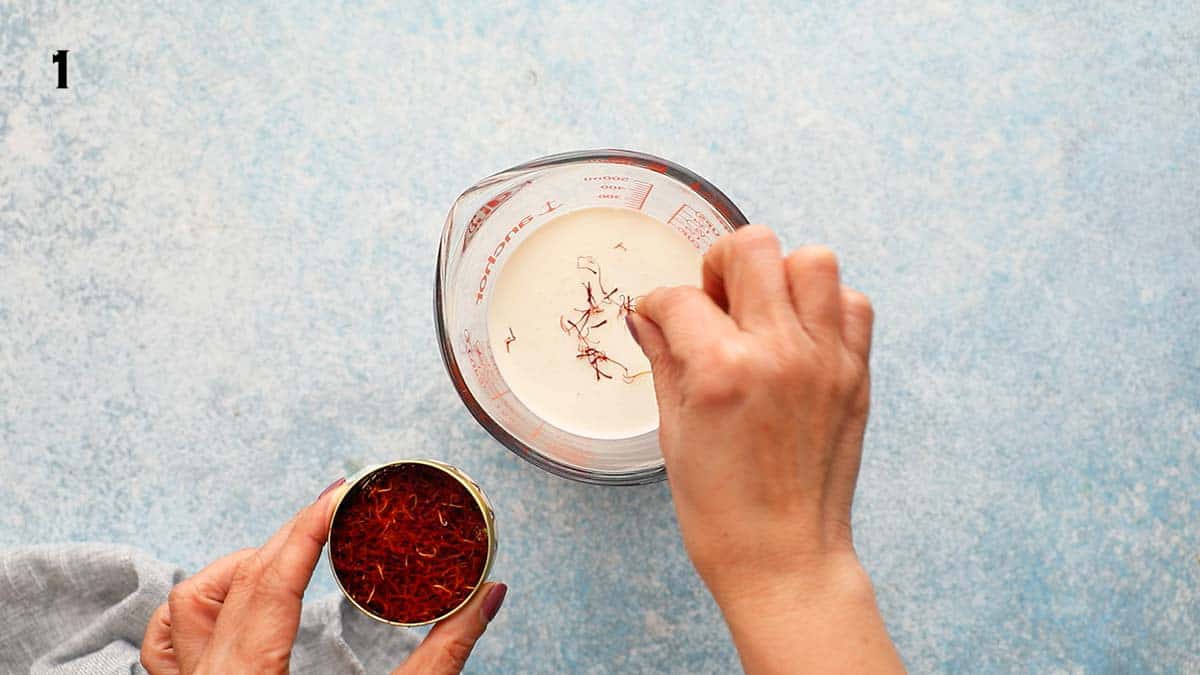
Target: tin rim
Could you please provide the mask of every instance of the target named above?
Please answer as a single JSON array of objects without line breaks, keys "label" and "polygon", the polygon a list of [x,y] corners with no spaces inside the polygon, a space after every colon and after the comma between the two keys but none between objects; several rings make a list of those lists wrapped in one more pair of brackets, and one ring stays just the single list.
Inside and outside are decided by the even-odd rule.
[{"label": "tin rim", "polygon": [[[330,516],[329,531],[326,540],[326,557],[334,580],[344,597],[358,610],[374,620],[391,625],[403,627],[417,627],[436,623],[452,616],[468,604],[478,593],[489,577],[497,549],[497,540],[494,511],[486,495],[478,484],[459,468],[436,460],[428,459],[403,459],[369,467],[362,470],[346,483],[345,489],[341,490]],[[488,541],[488,549],[483,570],[475,586],[462,601],[441,615],[429,620],[418,622],[404,622],[391,620],[376,614],[359,603],[343,586],[332,557],[333,524],[345,497],[367,478],[382,470],[400,465],[421,465],[437,469],[454,479],[471,495],[483,515]]]}]

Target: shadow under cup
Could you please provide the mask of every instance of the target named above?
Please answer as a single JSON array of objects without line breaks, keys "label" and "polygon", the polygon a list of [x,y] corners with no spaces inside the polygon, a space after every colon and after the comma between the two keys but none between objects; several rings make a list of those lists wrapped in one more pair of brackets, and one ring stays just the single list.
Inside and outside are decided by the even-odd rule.
[{"label": "shadow under cup", "polygon": [[541,158],[490,176],[463,192],[450,209],[440,243],[435,292],[435,314],[442,358],[458,393],[476,420],[494,437],[519,456],[553,474],[583,482],[610,485],[644,484],[662,480],[666,476],[656,430],[630,438],[596,439],[569,433],[541,419],[510,391],[497,366],[490,347],[487,318],[491,292],[513,250],[532,233],[556,217],[586,207],[616,207],[637,210],[671,226],[703,253],[721,236],[747,223],[745,216],[721,191],[698,175],[667,160],[632,151],[604,150],[566,153]]}]

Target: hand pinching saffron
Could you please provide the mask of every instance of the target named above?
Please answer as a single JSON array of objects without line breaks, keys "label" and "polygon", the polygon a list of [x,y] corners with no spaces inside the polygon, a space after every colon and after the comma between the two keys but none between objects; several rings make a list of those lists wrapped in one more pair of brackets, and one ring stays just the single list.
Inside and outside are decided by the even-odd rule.
[{"label": "hand pinching saffron", "polygon": [[372,470],[351,483],[334,511],[329,536],[329,554],[332,571],[344,593],[357,607],[378,620],[401,625],[419,625],[441,620],[466,604],[486,578],[494,555],[495,542],[492,512],[480,488],[455,467],[428,460],[394,462]]}]

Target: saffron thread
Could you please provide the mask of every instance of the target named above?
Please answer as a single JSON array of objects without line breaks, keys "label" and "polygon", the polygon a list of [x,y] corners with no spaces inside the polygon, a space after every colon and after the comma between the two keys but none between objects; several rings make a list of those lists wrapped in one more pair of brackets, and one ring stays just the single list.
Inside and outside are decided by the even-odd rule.
[{"label": "saffron thread", "polygon": [[[581,282],[584,292],[586,306],[572,308],[579,315],[573,319],[568,319],[565,314],[560,316],[560,329],[567,335],[576,339],[576,359],[585,360],[593,370],[596,380],[614,379],[610,371],[614,367],[620,369],[622,380],[629,385],[650,371],[631,372],[626,365],[608,356],[606,352],[598,347],[598,340],[591,339],[591,330],[608,324],[608,318],[593,322],[599,315],[604,314],[606,305],[616,306],[618,319],[635,312],[635,303],[641,296],[636,298],[625,294],[618,294],[619,288],[614,286],[610,291],[604,287],[601,267],[593,256],[577,256],[576,269],[589,272],[596,277],[596,287],[589,281]],[[624,249],[623,243],[619,241],[617,247]]]}]

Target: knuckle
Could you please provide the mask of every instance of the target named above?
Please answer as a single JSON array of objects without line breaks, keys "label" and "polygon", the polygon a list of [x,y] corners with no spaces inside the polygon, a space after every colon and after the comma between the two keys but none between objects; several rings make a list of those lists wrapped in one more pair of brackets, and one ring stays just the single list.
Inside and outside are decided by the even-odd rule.
[{"label": "knuckle", "polygon": [[822,273],[828,275],[836,276],[839,268],[837,256],[830,248],[823,246],[806,246],[798,249],[788,256],[787,262],[790,270],[800,270],[810,273]]},{"label": "knuckle", "polygon": [[790,387],[796,383],[805,366],[804,361],[795,350],[786,348],[772,348],[768,353],[766,358],[756,360],[755,369],[757,377],[762,379],[769,387],[776,388]]},{"label": "knuckle", "polygon": [[167,600],[169,605],[175,605],[181,601],[184,596],[185,591],[184,587],[189,581],[185,580],[172,587],[168,593]]},{"label": "knuckle", "polygon": [[852,409],[856,412],[864,411],[869,402],[870,392],[870,381],[869,370],[865,364],[855,357],[847,357],[844,369],[846,382],[845,387],[849,395]]},{"label": "knuckle", "polygon": [[277,562],[268,562],[263,567],[257,578],[257,582],[254,588],[254,595],[263,602],[274,603],[281,601],[302,600],[306,583],[301,583]]},{"label": "knuckle", "polygon": [[731,244],[735,250],[739,253],[762,248],[773,248],[778,249],[780,245],[777,235],[767,226],[758,224],[744,226],[735,231]]},{"label": "knuckle", "polygon": [[718,373],[723,379],[736,379],[740,376],[744,376],[750,362],[750,355],[748,349],[738,340],[723,340],[718,342],[711,348],[709,356],[711,371]]},{"label": "knuckle", "polygon": [[842,379],[845,380],[847,387],[852,390],[858,389],[865,379],[866,373],[866,369],[858,359],[851,357],[847,357],[842,369]]},{"label": "knuckle", "polygon": [[267,565],[264,569],[260,579],[261,583],[271,590],[280,590],[285,589],[289,586],[284,575],[276,565]]},{"label": "knuckle", "polygon": [[857,390],[851,399],[850,412],[856,417],[864,417],[868,414],[870,406],[870,388],[869,383],[864,382]]},{"label": "knuckle", "polygon": [[774,350],[777,367],[780,376],[791,382],[801,378],[807,371],[810,360],[809,351],[801,342],[789,336],[778,342]]},{"label": "knuckle", "polygon": [[843,302],[846,309],[856,315],[869,324],[874,321],[874,308],[868,296],[856,290],[851,289],[847,289],[844,296]]},{"label": "knuckle", "polygon": [[671,289],[668,287],[658,287],[646,294],[636,301],[635,308],[639,311],[646,307],[660,303],[662,296]]},{"label": "knuckle", "polygon": [[856,388],[856,384],[844,371],[838,373],[832,377],[828,378],[826,389],[835,400],[842,401],[850,399],[853,392]]},{"label": "knuckle", "polygon": [[252,554],[245,557],[242,561],[238,563],[233,575],[231,585],[232,587],[251,586],[256,584],[263,574],[266,567],[266,563],[261,554],[257,551]]},{"label": "knuckle", "polygon": [[635,311],[651,318],[658,316],[660,309],[672,307],[680,298],[683,293],[682,289],[675,287],[661,287],[655,289],[637,301],[634,307]]},{"label": "knuckle", "polygon": [[285,597],[292,593],[291,588],[283,574],[275,564],[265,564],[257,578],[254,594],[260,601],[266,602]]},{"label": "knuckle", "polygon": [[779,361],[786,371],[789,381],[794,384],[802,384],[822,379],[825,375],[827,369],[820,354],[815,350],[802,347],[797,347],[783,351]]},{"label": "knuckle", "polygon": [[698,289],[693,287],[675,286],[660,289],[655,291],[656,297],[652,307],[669,320],[673,318],[677,319],[685,315],[691,307],[691,303],[696,299],[696,293],[703,293]]},{"label": "knuckle", "polygon": [[196,596],[195,589],[195,582],[191,579],[187,579],[175,585],[169,592],[167,599],[167,604],[175,612],[182,612],[188,609],[188,603],[194,600]]},{"label": "knuckle", "polygon": [[646,354],[647,361],[649,362],[651,371],[655,379],[666,381],[672,377],[670,360],[667,350],[663,350]]},{"label": "knuckle", "polygon": [[843,364],[839,358],[829,358],[827,354],[816,353],[801,359],[797,365],[795,373],[801,385],[815,394],[818,398],[828,400],[838,400],[844,398],[843,393],[846,386]]},{"label": "knuckle", "polygon": [[704,406],[725,406],[740,400],[744,395],[743,386],[750,373],[749,355],[742,345],[731,342],[722,342],[713,347],[707,357],[705,368],[694,373],[689,389],[696,402]]},{"label": "knuckle", "polygon": [[691,397],[700,407],[723,407],[731,405],[742,399],[743,393],[740,387],[735,380],[719,377],[712,373],[708,373],[697,378],[690,390]]},{"label": "knuckle", "polygon": [[691,297],[691,289],[681,286],[673,286],[658,289],[652,293],[658,303],[670,306],[676,305],[681,302],[686,300]]},{"label": "knuckle", "polygon": [[261,673],[274,672],[287,672],[291,655],[291,645],[289,644],[284,647],[244,639],[240,639],[234,648],[237,662],[247,668],[246,672],[257,672]]},{"label": "knuckle", "polygon": [[852,386],[851,378],[847,368],[846,360],[840,354],[827,355],[819,360],[815,367],[813,377],[817,382],[820,389],[835,399],[844,399]]},{"label": "knuckle", "polygon": [[454,672],[459,672],[465,667],[475,644],[474,640],[467,636],[459,635],[448,638],[441,643],[441,652],[446,665]]},{"label": "knuckle", "polygon": [[839,398],[853,400],[862,387],[865,377],[865,368],[854,358],[848,356],[841,359],[833,384],[833,391]]}]

